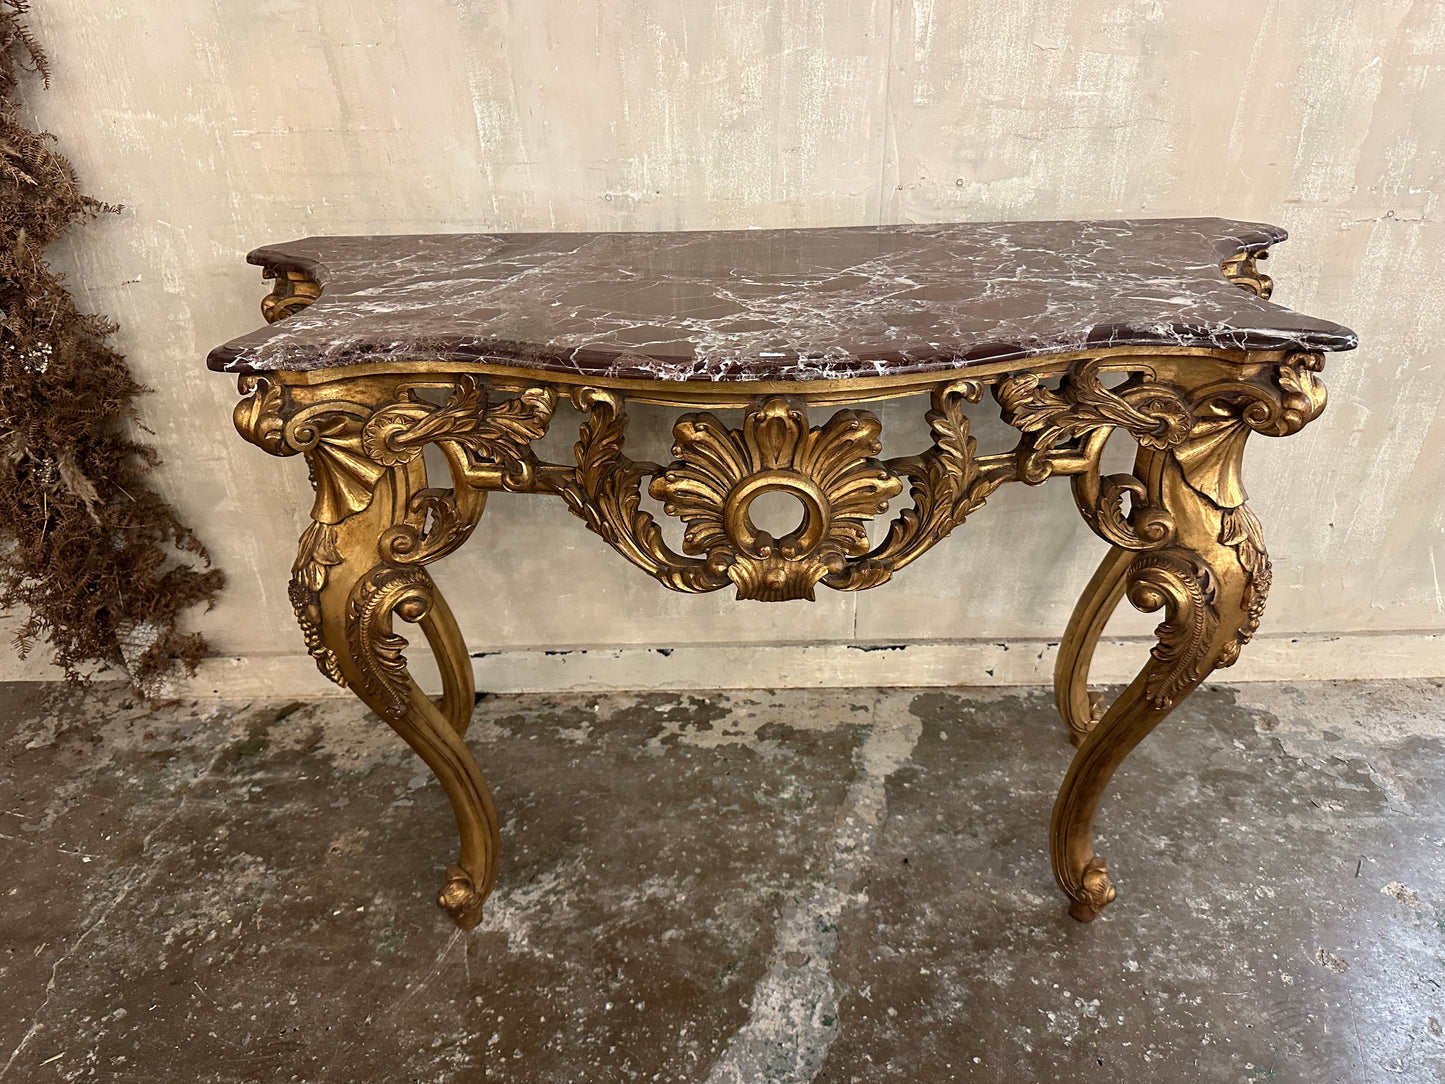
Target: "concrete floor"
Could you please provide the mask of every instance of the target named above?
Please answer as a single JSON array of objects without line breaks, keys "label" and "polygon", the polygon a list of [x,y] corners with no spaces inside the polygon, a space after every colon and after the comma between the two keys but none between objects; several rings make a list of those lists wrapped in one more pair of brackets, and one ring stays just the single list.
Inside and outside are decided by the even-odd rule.
[{"label": "concrete floor", "polygon": [[1122,897],[1092,926],[1071,921],[1049,873],[1045,836],[1053,793],[1072,752],[1043,690],[873,690],[486,697],[471,735],[504,816],[504,873],[483,925],[462,935],[430,903],[455,842],[439,789],[396,737],[353,702],[137,705],[123,689],[0,685],[0,1081],[138,1081],[855,1082],[1028,1081],[1425,1081],[1445,1079],[1445,682],[1210,686],[1194,696],[1123,767],[1098,827]]}]

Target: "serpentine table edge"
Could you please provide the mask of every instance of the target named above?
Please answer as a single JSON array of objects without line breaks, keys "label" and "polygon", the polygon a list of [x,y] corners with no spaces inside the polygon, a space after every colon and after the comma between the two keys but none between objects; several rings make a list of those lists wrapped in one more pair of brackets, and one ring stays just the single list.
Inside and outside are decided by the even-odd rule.
[{"label": "serpentine table edge", "polygon": [[[425,568],[465,543],[495,491],[555,495],[622,556],[674,591],[733,589],[744,600],[812,599],[818,584],[843,591],[878,587],[965,521],[1001,484],[1068,477],[1082,518],[1110,547],[1079,600],[1061,642],[1054,678],[1057,707],[1077,748],[1054,806],[1049,837],[1054,872],[1075,919],[1090,921],[1117,893],[1091,838],[1094,813],[1118,764],[1214,669],[1231,665],[1258,628],[1272,577],[1260,523],[1248,506],[1240,469],[1248,435],[1291,436],[1324,409],[1323,353],[1354,347],[1353,332],[1267,303],[1272,285],[1256,264],[1284,230],[1217,220],[1149,220],[1133,223],[994,224],[772,232],[775,241],[732,235],[456,235],[487,254],[566,237],[526,266],[482,275],[493,307],[457,313],[468,335],[399,336],[383,303],[379,329],[368,324],[387,283],[340,279],[339,324],[327,331],[328,270],[305,247],[330,240],[375,245],[446,241],[448,237],[314,239],[252,252],[275,286],[261,306],[272,325],[316,307],[292,354],[275,326],[216,349],[210,367],[241,373],[235,428],[270,455],[305,457],[316,496],[287,589],[308,650],[325,676],[350,689],[405,739],[437,776],[451,804],[462,845],[437,901],[461,928],[476,926],[500,870],[499,822],[484,778],[464,739],[475,699],[471,661],[456,621]],[[654,348],[612,328],[624,341],[528,340],[507,334],[508,290],[522,277],[563,278],[583,239],[609,238],[645,270],[635,246],[679,244],[674,237],[784,251],[788,274],[767,279],[754,296],[802,295],[841,276],[874,292],[891,258],[915,294],[838,327],[856,339],[839,348],[816,311],[742,323],[731,339],[712,324]],[[1215,315],[1184,328],[1150,317],[1090,322],[1083,335],[1039,333],[1029,294],[994,296],[997,267],[972,282],[914,268],[940,251],[976,252],[1001,237],[1049,226],[1063,242],[1100,231],[1176,225],[1221,240],[1173,284],[1150,266],[1138,278]],[[1087,687],[1091,657],[1108,618],[1122,600],[1165,615],[1138,676],[1108,705]],[[1002,304],[1016,341],[992,337],[911,351],[862,345],[876,329],[928,339],[919,322],[934,313],[955,332],[987,304]],[[628,401],[706,408],[677,418],[671,464],[634,461],[624,453]],[[927,392],[926,450],[883,459],[879,418],[854,404]],[[433,699],[411,678],[394,617],[418,624],[437,656],[443,692]],[[1015,447],[980,454],[966,411],[989,394],[1019,436]],[[583,417],[573,464],[544,462],[532,449],[567,402]],[[800,526],[780,539],[753,524],[748,507],[764,492],[789,493],[804,508]],[[662,322],[669,291],[697,308],[698,285],[675,275],[632,323]],[[1104,444],[1121,432],[1138,446],[1130,473],[1103,473]],[[684,525],[680,554],[641,504],[643,488]],[[1063,277],[1081,272],[1056,254],[1015,257],[1018,279],[1035,259]],[[905,491],[909,501],[872,545],[866,527]],[[433,270],[411,276],[406,294],[444,291]],[[1236,320],[1210,279],[1244,290]],[[448,479],[429,478],[425,447],[444,459]],[[842,407],[812,426],[809,407]],[[861,243],[869,261],[839,259]],[[586,295],[600,306],[612,283]],[[735,425],[711,411],[741,410]],[[1180,304],[1151,294],[1133,301]]]}]

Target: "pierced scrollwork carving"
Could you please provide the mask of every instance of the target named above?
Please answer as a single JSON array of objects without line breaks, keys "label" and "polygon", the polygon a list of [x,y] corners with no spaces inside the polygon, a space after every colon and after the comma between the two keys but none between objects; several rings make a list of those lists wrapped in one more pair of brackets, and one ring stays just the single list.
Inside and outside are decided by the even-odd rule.
[{"label": "pierced scrollwork carving", "polygon": [[823,583],[838,590],[861,590],[886,582],[899,569],[907,565],[956,528],[1008,478],[998,471],[983,471],[976,455],[977,444],[963,409],[963,402],[978,403],[985,387],[973,381],[957,381],[934,390],[926,420],[932,433],[933,445],[921,455],[889,459],[885,465],[895,474],[909,478],[913,506],[902,510],[891,524],[883,541],[860,560],[849,562],[842,571],[825,576]]},{"label": "pierced scrollwork carving", "polygon": [[408,641],[392,629],[393,613],[414,624],[427,615],[433,605],[434,587],[430,576],[421,568],[396,568],[380,564],[357,582],[348,601],[346,632],[351,655],[359,674],[359,683],[385,718],[399,718],[407,712],[411,683],[404,654]]},{"label": "pierced scrollwork carving", "polygon": [[[1157,495],[1149,493],[1149,487],[1132,474],[1099,475],[1095,461],[1085,473],[1075,476],[1074,495],[1081,514],[1087,524],[1101,537],[1112,544],[1126,549],[1141,550],[1156,548],[1165,544],[1174,536],[1173,515],[1157,503]],[[1123,504],[1128,497],[1132,506],[1127,513]]]},{"label": "pierced scrollwork carving", "polygon": [[591,387],[576,391],[573,402],[589,415],[575,447],[577,466],[573,478],[564,483],[560,490],[570,510],[624,557],[674,591],[698,593],[720,589],[728,583],[726,576],[712,572],[704,561],[676,554],[663,540],[661,530],[651,514],[641,508],[641,480],[662,470],[657,464],[632,462],[622,451],[628,421],[620,395]]},{"label": "pierced scrollwork carving", "polygon": [[1086,358],[1070,367],[1056,392],[1042,386],[1036,373],[1014,374],[996,386],[995,396],[1003,409],[1003,419],[1024,434],[1016,452],[1019,480],[1031,485],[1040,484],[1053,474],[1050,453],[1098,430],[1120,428],[1132,434],[1143,447],[1162,450],[1175,446],[1188,437],[1193,420],[1189,406],[1177,390],[1136,373],[1128,384],[1116,391],[1105,387],[1101,379],[1102,359]]},{"label": "pierced scrollwork carving", "polygon": [[362,445],[372,460],[385,466],[397,466],[414,460],[428,443],[451,443],[466,449],[477,463],[501,467],[503,487],[522,491],[530,485],[535,473],[535,460],[530,451],[531,442],[544,437],[557,403],[557,392],[549,386],[532,387],[515,398],[489,404],[486,385],[474,375],[460,375],[446,385],[449,393],[447,401],[439,407],[416,398],[418,389],[436,385],[431,382],[410,382],[397,387],[398,402],[377,410],[366,422],[362,432]]},{"label": "pierced scrollwork carving", "polygon": [[392,526],[381,538],[381,555],[396,564],[426,564],[456,550],[474,530],[485,507],[486,493],[496,488],[527,492],[535,485],[537,461],[530,444],[545,435],[556,406],[557,392],[550,386],[531,387],[515,398],[489,403],[486,386],[475,376],[463,375],[445,385],[449,398],[440,407],[417,398],[420,388],[438,386],[432,382],[411,382],[397,387],[397,401],[374,412],[362,428],[361,443],[372,461],[399,468],[418,459],[427,444],[436,444],[446,461],[454,486],[419,490],[410,498],[407,521]]},{"label": "pierced scrollwork carving", "polygon": [[[889,501],[902,490],[900,479],[874,457],[880,450],[881,423],[869,411],[839,410],[823,426],[810,428],[803,406],[777,396],[748,409],[740,429],[730,429],[710,413],[684,414],[674,427],[674,454],[679,457],[652,480],[650,494],[664,503],[665,511],[685,521],[684,552],[704,556],[710,573],[727,577],[736,585],[738,598],[768,601],[813,599],[815,584],[831,573],[842,573],[848,558],[868,551],[867,522],[886,510]],[[782,492],[798,499],[804,514],[799,526],[779,539],[756,526],[749,512],[753,501],[767,492]]]}]

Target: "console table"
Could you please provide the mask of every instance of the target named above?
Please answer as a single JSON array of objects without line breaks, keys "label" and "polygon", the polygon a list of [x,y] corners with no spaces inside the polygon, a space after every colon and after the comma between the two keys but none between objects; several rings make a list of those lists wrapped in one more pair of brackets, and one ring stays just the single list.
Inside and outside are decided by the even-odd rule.
[{"label": "console table", "polygon": [[[475,925],[499,872],[498,819],[482,775],[463,739],[475,699],[471,663],[456,622],[425,568],[468,540],[492,492],[555,495],[621,556],[675,592],[735,590],[738,598],[770,602],[878,587],[962,523],[999,485],[1068,476],[1082,518],[1110,546],[1063,634],[1055,676],[1057,705],[1077,750],[1054,807],[1050,836],[1054,872],[1076,919],[1091,920],[1116,894],[1090,836],[1095,809],[1116,766],[1212,669],[1232,664],[1261,621],[1271,565],[1239,475],[1246,437],[1293,435],[1324,409],[1323,354],[1355,346],[1351,330],[1273,305],[1258,261],[1287,234],[1274,226],[1210,219],[928,225],[717,232],[319,237],[260,248],[248,256],[275,285],[261,305],[269,326],[215,349],[208,366],[239,375],[238,432],[273,456],[304,455],[316,495],[288,589],[308,650],[328,679],[349,687],[411,745],[441,781],[458,822],[461,856],[447,870],[438,903],[463,929]],[[1091,655],[1110,613],[1122,599],[1164,616],[1140,673],[1106,708],[1086,686]],[[677,417],[670,464],[633,461],[624,450],[629,401],[693,408]],[[856,404],[916,393],[931,396],[914,452],[883,459],[879,418]],[[433,699],[411,679],[394,618],[419,624],[439,663],[443,692]],[[979,452],[967,412],[989,394],[1019,436],[1014,447]],[[545,462],[531,448],[567,405],[581,415],[574,463]],[[779,538],[756,526],[749,508],[762,493],[785,493],[800,504],[800,525]],[[1132,473],[1104,474],[1100,455],[1116,432],[1138,444]],[[644,487],[681,526],[680,553],[639,501]],[[901,508],[872,545],[866,527],[901,496]],[[432,478],[422,451],[437,450],[448,477]]]}]

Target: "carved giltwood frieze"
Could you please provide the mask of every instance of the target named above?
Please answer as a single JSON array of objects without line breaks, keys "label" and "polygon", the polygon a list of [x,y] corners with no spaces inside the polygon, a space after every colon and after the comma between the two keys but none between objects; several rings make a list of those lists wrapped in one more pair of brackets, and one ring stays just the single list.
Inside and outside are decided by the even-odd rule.
[{"label": "carved giltwood frieze", "polygon": [[1056,392],[1043,386],[1037,373],[1027,372],[1008,377],[995,387],[995,396],[1003,409],[1004,420],[1024,434],[1017,451],[1019,480],[1032,485],[1046,480],[1053,473],[1049,453],[1094,431],[1121,429],[1131,434],[1144,448],[1167,449],[1182,442],[1189,434],[1192,421],[1190,408],[1179,390],[1148,378],[1148,373],[1134,372],[1119,390],[1108,389],[1102,381],[1102,359],[1086,358],[1070,367]]},{"label": "carved giltwood frieze", "polygon": [[[1054,475],[1070,475],[1081,516],[1101,538],[1141,554],[1129,571],[1126,598],[1166,609],[1151,696],[1161,704],[1180,694],[1201,670],[1230,663],[1258,626],[1271,574],[1258,523],[1245,506],[1238,461],[1249,432],[1286,436],[1316,417],[1326,402],[1314,355],[1295,355],[1281,365],[1187,385],[1176,383],[1169,365],[1085,357],[1064,371],[1054,389],[1034,370],[936,385],[925,419],[932,443],[922,454],[882,459],[881,422],[867,411],[844,408],[813,428],[800,401],[777,396],[752,401],[735,427],[711,413],[684,414],[674,426],[674,461],[665,465],[633,461],[624,452],[628,416],[621,393],[586,386],[572,390],[572,403],[586,414],[571,466],[541,462],[531,450],[554,418],[559,389],[542,383],[496,401],[476,374],[359,383],[325,395],[255,376],[243,378],[235,424],[245,437],[275,455],[305,454],[316,493],[312,527],[303,535],[290,593],[309,648],[325,674],[343,679],[316,622],[320,595],[339,557],[336,527],[369,508],[382,478],[392,475],[404,497],[391,512],[376,544],[377,570],[416,568],[455,550],[475,527],[490,491],[558,493],[588,526],[633,563],[675,591],[702,592],[733,586],[741,599],[812,599],[817,584],[854,591],[879,585],[947,535],[1006,481],[1036,484]],[[1247,586],[1246,608],[1231,646],[1211,652],[1211,573],[1188,566],[1179,536],[1197,534],[1200,517],[1213,518],[1213,537],[1233,551]],[[1166,498],[1163,469],[1103,475],[1099,466],[1108,436],[1121,429],[1135,440],[1142,456],[1174,464],[1197,504]],[[1020,441],[1009,451],[980,456],[965,412],[989,387]],[[780,538],[758,528],[749,513],[755,499],[775,491],[799,501],[802,522]],[[645,490],[682,523],[682,553],[673,549],[641,499]],[[373,685],[395,696],[387,682],[394,632],[371,644]],[[906,478],[910,500],[871,549],[866,528],[901,492]],[[426,486],[422,450],[429,444],[441,450],[452,485]],[[380,630],[380,618],[357,602],[356,625]]]},{"label": "carved giltwood frieze", "polygon": [[673,591],[698,593],[721,589],[729,582],[725,574],[711,570],[703,560],[678,554],[668,546],[654,517],[641,507],[642,483],[662,470],[657,464],[632,461],[623,451],[628,421],[621,395],[600,389],[582,387],[573,394],[576,407],[588,414],[575,447],[576,467],[572,478],[560,482],[559,490],[572,512],[620,554]]},{"label": "carved giltwood frieze", "polygon": [[[955,380],[935,389],[927,416],[933,446],[919,455],[880,460],[882,424],[869,411],[839,410],[820,427],[810,427],[803,406],[778,396],[753,402],[736,429],[710,413],[686,414],[674,426],[674,461],[666,466],[635,462],[622,452],[627,420],[621,396],[597,389],[580,389],[574,400],[589,416],[576,446],[576,475],[560,489],[573,511],[621,554],[674,590],[701,592],[735,586],[739,598],[773,601],[813,598],[817,583],[841,590],[858,590],[880,585],[951,531],[1012,473],[1006,455],[980,460],[961,404],[981,398],[983,384]],[[779,539],[756,527],[748,513],[755,499],[768,492],[782,492],[798,500],[803,515],[799,526]],[[641,505],[643,487],[684,525],[681,555],[666,543],[660,526]],[[899,512],[877,547],[869,548],[867,527],[901,491],[906,477],[914,505]]]}]

